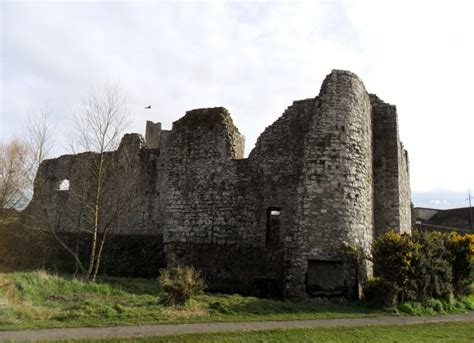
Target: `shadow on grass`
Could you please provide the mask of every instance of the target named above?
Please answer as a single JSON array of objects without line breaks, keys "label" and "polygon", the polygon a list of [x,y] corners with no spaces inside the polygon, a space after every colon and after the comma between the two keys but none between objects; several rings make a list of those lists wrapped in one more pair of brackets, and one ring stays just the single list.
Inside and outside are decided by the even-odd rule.
[{"label": "shadow on grass", "polygon": [[112,288],[131,294],[138,295],[159,295],[161,292],[161,288],[159,284],[158,280],[154,279],[136,278],[110,277],[104,277],[100,279],[100,282],[108,284]]},{"label": "shadow on grass", "polygon": [[254,317],[264,316],[269,319],[283,317],[290,319],[319,318],[350,317],[370,316],[379,315],[388,312],[360,303],[344,303],[340,304],[324,303],[302,303],[286,301],[281,301],[248,297],[234,296],[222,296],[218,297],[202,296],[201,299],[208,304],[208,308],[212,313],[231,316],[238,315],[244,319]]}]

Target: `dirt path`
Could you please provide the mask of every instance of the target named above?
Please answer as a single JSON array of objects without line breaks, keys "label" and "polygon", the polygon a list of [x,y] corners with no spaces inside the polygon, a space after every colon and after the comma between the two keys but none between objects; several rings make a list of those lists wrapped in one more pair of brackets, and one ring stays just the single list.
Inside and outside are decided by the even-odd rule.
[{"label": "dirt path", "polygon": [[100,338],[154,336],[177,334],[234,331],[267,330],[270,329],[293,328],[303,328],[349,326],[390,325],[397,325],[431,323],[461,321],[474,321],[474,311],[464,314],[410,317],[391,316],[383,317],[312,320],[282,321],[241,322],[223,323],[175,324],[106,327],[100,328],[76,328],[29,330],[17,331],[0,331],[0,341],[9,340],[52,340],[67,339],[90,338]]}]

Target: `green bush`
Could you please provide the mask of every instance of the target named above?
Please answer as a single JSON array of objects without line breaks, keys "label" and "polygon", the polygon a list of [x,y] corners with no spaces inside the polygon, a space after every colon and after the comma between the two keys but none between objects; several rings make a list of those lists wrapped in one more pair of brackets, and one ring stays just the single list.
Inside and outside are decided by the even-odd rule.
[{"label": "green bush", "polygon": [[459,296],[471,294],[471,286],[473,279],[471,271],[474,254],[474,234],[464,235],[460,235],[453,231],[450,235],[445,235],[445,245],[449,255],[449,259],[452,267],[453,281],[452,280],[453,286],[454,294]]},{"label": "green bush", "polygon": [[387,308],[395,307],[397,303],[396,298],[398,293],[395,284],[384,280],[380,278],[373,278],[369,279],[364,288],[364,300],[376,306],[389,307]]},{"label": "green bush", "polygon": [[412,291],[415,297],[413,300],[419,301],[425,304],[432,298],[448,300],[453,292],[452,280],[453,282],[452,272],[452,268],[448,251],[445,246],[446,235],[438,232],[415,232],[412,238],[414,242],[418,243],[420,249],[416,259],[413,264],[413,268],[414,274],[412,275],[408,286]]},{"label": "green bush", "polygon": [[[377,299],[378,294],[382,297],[386,291],[383,304],[387,306],[408,302],[420,302],[426,307],[438,311],[450,308],[452,295],[461,296],[470,294],[472,278],[471,272],[474,250],[474,235],[461,236],[455,233],[447,234],[436,232],[416,232],[411,236],[390,231],[379,236],[373,243],[372,252],[375,274],[381,279],[373,284],[369,282],[365,290],[366,297]],[[418,309],[410,309],[410,304],[403,306],[409,311]],[[439,303],[431,299],[438,299],[443,301]]]},{"label": "green bush", "polygon": [[430,308],[424,307],[421,303],[417,302],[404,302],[399,305],[399,310],[404,313],[411,315],[421,316],[422,315],[430,315],[434,314],[434,311]]},{"label": "green bush", "polygon": [[202,293],[205,288],[205,283],[199,272],[192,267],[184,266],[180,266],[168,270],[164,269],[160,271],[159,281],[163,292],[162,300],[165,304],[172,305],[181,305],[187,303],[191,298],[191,297]]},{"label": "green bush", "polygon": [[398,308],[401,312],[406,313],[412,315],[431,315],[437,313],[457,313],[464,312],[467,310],[472,310],[472,305],[468,298],[466,297],[459,299],[452,297],[448,298],[450,299],[429,299],[423,304],[419,302],[406,302],[399,305]]},{"label": "green bush", "polygon": [[427,302],[427,306],[437,312],[444,312],[445,310],[444,305],[442,301],[438,299],[429,299]]},{"label": "green bush", "polygon": [[473,311],[474,309],[474,297],[472,296],[468,297],[464,297],[460,299],[461,303],[465,306],[466,309]]},{"label": "green bush", "polygon": [[372,250],[375,272],[378,277],[387,282],[393,285],[395,302],[402,302],[412,300],[416,298],[413,288],[410,284],[415,274],[415,268],[416,262],[419,258],[421,246],[412,240],[410,236],[405,234],[401,235],[393,231],[390,231],[379,236],[373,243]]}]

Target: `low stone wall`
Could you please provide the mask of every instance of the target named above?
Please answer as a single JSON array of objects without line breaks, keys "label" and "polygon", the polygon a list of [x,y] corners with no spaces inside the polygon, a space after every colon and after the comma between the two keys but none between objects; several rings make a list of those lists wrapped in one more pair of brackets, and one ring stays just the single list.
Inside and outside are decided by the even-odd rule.
[{"label": "low stone wall", "polygon": [[[74,273],[76,269],[74,258],[64,249],[50,233],[39,233],[17,226],[12,231],[12,227],[6,228],[0,228],[0,263],[11,269],[20,270],[44,268],[54,271],[69,273]],[[105,245],[99,275],[131,277],[158,277],[160,269],[166,267],[162,240],[159,236],[151,235],[110,235]],[[82,261],[88,261],[88,249],[90,245],[90,239],[83,235],[61,233],[59,237],[71,248],[79,252]]]},{"label": "low stone wall", "polygon": [[246,245],[230,244],[203,244],[181,243],[167,243],[166,248],[169,266],[176,264],[193,266],[198,269],[209,283],[216,285],[214,290],[226,291],[225,287],[217,287],[225,283],[234,284],[237,292],[269,297],[279,297],[283,295],[283,251]]}]

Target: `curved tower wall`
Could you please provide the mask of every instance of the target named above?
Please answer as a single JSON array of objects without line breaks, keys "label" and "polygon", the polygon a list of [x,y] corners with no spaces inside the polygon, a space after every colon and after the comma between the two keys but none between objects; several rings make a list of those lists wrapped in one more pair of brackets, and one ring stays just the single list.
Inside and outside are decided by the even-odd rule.
[{"label": "curved tower wall", "polygon": [[[358,275],[366,275],[367,271],[354,268],[353,261],[347,261],[345,252],[349,246],[367,250],[372,240],[373,224],[372,152],[371,111],[370,101],[364,86],[356,75],[343,71],[333,71],[324,81],[304,144],[304,161],[301,181],[298,187],[299,203],[299,225],[295,226],[289,238],[288,257],[289,270],[286,283],[288,295],[299,296],[309,293],[317,293],[319,289],[332,289],[351,296],[356,290]],[[337,278],[324,280],[327,274],[331,274],[335,271],[339,274]]]}]

